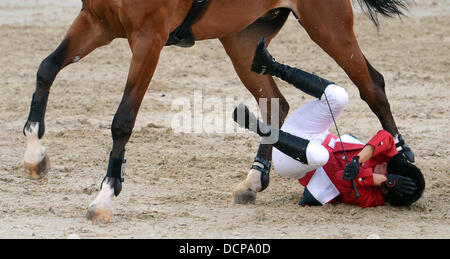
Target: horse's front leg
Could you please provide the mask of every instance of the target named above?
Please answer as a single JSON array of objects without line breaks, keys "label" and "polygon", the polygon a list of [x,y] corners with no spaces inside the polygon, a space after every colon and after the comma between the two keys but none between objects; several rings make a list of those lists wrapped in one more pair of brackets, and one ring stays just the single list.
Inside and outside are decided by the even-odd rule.
[{"label": "horse's front leg", "polygon": [[36,88],[32,98],[31,106],[28,118],[23,131],[27,138],[28,143],[24,158],[25,164],[26,177],[30,179],[40,179],[45,175],[49,167],[49,160],[44,147],[41,146],[40,140],[43,136],[45,132],[45,125],[44,120],[50,89],[57,75],[65,66],[78,61],[95,49],[110,42],[112,39],[106,28],[100,23],[96,17],[86,10],[82,10],[68,31],[62,42],[55,51],[42,61],[37,73]]},{"label": "horse's front leg", "polygon": [[[150,34],[146,33],[136,33],[130,40],[130,44],[133,54],[128,79],[122,100],[114,117],[111,128],[113,143],[112,150],[110,154],[108,167],[106,175],[101,184],[101,188],[100,192],[96,198],[90,205],[87,214],[87,219],[93,221],[98,221],[104,223],[109,223],[112,213],[112,201],[113,197],[118,196],[122,188],[125,160],[125,147],[132,133],[139,109],[158,62],[161,50],[168,38],[168,33],[158,33]],[[151,24],[146,28],[155,28]]]},{"label": "horse's front leg", "polygon": [[313,41],[316,43],[338,63],[358,88],[362,99],[366,102],[378,118],[383,128],[392,134],[396,140],[398,144],[402,146],[405,157],[410,161],[414,161],[414,154],[404,142],[401,137],[393,117],[385,91],[385,84],[383,76],[371,66],[363,54],[360,48],[353,30],[353,10],[350,0],[324,0],[308,1],[298,0],[301,7],[297,10],[300,22],[306,30]]}]

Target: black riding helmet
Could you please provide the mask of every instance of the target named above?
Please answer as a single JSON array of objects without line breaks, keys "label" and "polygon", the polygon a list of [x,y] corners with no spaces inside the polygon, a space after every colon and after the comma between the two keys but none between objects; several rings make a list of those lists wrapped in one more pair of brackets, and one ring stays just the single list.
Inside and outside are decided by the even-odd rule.
[{"label": "black riding helmet", "polygon": [[417,188],[413,194],[400,196],[391,191],[390,190],[386,196],[386,201],[395,206],[408,206],[420,199],[424,191],[425,187],[425,181],[421,170],[414,165],[410,163],[404,158],[402,154],[398,154],[391,158],[387,165],[387,170],[388,174],[398,175],[410,178],[415,183]]}]

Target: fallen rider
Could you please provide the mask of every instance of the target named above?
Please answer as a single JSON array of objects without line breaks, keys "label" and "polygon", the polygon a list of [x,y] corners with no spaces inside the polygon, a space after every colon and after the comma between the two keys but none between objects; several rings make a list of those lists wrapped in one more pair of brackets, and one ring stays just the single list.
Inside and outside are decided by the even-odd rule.
[{"label": "fallen rider", "polygon": [[276,62],[266,50],[264,42],[259,42],[252,67],[253,71],[262,74],[268,74],[276,76],[288,82],[304,92],[317,98],[294,111],[286,120],[280,130],[267,125],[260,121],[242,104],[235,109],[233,116],[238,124],[251,130],[266,138],[278,133],[278,139],[274,146],[272,161],[275,171],[281,176],[298,180],[306,188],[299,205],[322,205],[332,202],[341,202],[366,207],[382,206],[387,202],[395,206],[408,206],[416,201],[422,196],[425,186],[425,181],[420,169],[406,160],[402,154],[398,152],[395,142],[391,134],[384,130],[380,130],[369,142],[364,143],[351,135],[345,135],[340,138],[336,136],[329,131],[335,119],[339,117],[348,103],[348,94],[343,88],[327,80],[298,69]]}]

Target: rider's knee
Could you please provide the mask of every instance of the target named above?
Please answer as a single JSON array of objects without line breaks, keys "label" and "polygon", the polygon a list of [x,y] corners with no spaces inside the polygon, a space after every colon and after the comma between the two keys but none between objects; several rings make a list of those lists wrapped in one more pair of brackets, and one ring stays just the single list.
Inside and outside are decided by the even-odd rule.
[{"label": "rider's knee", "polygon": [[314,142],[310,142],[307,147],[306,152],[307,160],[309,165],[313,166],[317,166],[317,168],[324,166],[327,163],[329,159],[329,153],[328,151],[325,147],[318,143]]},{"label": "rider's knee", "polygon": [[302,163],[286,155],[280,151],[278,149],[274,148],[272,156],[272,160],[275,171],[281,176],[286,178],[299,179],[303,178],[307,173],[323,166],[328,162],[329,158],[329,154],[326,148],[318,143],[314,142],[310,142],[306,150],[306,154],[308,162],[307,164]]},{"label": "rider's knee", "polygon": [[338,111],[342,111],[347,105],[349,101],[349,97],[347,91],[343,88],[337,85],[333,84],[331,84],[325,89],[325,93],[332,110],[338,112]]}]

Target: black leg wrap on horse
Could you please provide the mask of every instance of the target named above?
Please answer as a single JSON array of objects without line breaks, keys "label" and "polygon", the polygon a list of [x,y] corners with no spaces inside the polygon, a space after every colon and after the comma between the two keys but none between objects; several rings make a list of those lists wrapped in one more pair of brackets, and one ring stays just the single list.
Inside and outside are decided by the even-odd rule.
[{"label": "black leg wrap on horse", "polygon": [[108,178],[112,179],[111,186],[114,190],[114,195],[117,196],[119,195],[122,189],[122,184],[124,181],[124,173],[125,169],[126,161],[124,158],[125,151],[122,151],[120,158],[113,158],[110,153],[110,156],[108,166],[107,173],[101,184],[101,186],[102,186],[106,178]]},{"label": "black leg wrap on horse", "polygon": [[396,142],[396,147],[399,153],[401,153],[410,163],[414,163],[415,162],[415,158],[414,153],[410,147],[408,146],[403,138],[400,134],[397,134],[394,138]]},{"label": "black leg wrap on horse", "polygon": [[265,39],[261,38],[255,51],[255,54],[251,69],[255,72],[261,74],[269,74],[277,77],[293,85],[300,90],[312,96],[320,99],[324,92],[327,86],[334,83],[317,76],[296,68],[276,62],[275,60],[267,50],[266,47]]},{"label": "black leg wrap on horse", "polygon": [[26,123],[24,126],[23,130],[23,134],[26,135],[25,133],[26,129],[30,126],[30,122],[39,122],[39,126],[38,137],[41,139],[45,132],[45,125],[44,118],[48,99],[49,93],[50,92],[45,92],[41,97],[39,101],[36,100],[36,93],[33,94],[32,100],[30,108],[30,112]]},{"label": "black leg wrap on horse", "polygon": [[261,188],[260,192],[265,190],[268,186],[270,182],[270,171],[271,165],[270,161],[268,161],[258,156],[256,158],[255,156],[254,162],[251,168],[252,169],[258,170],[261,174],[261,178],[260,176],[261,182]]}]

